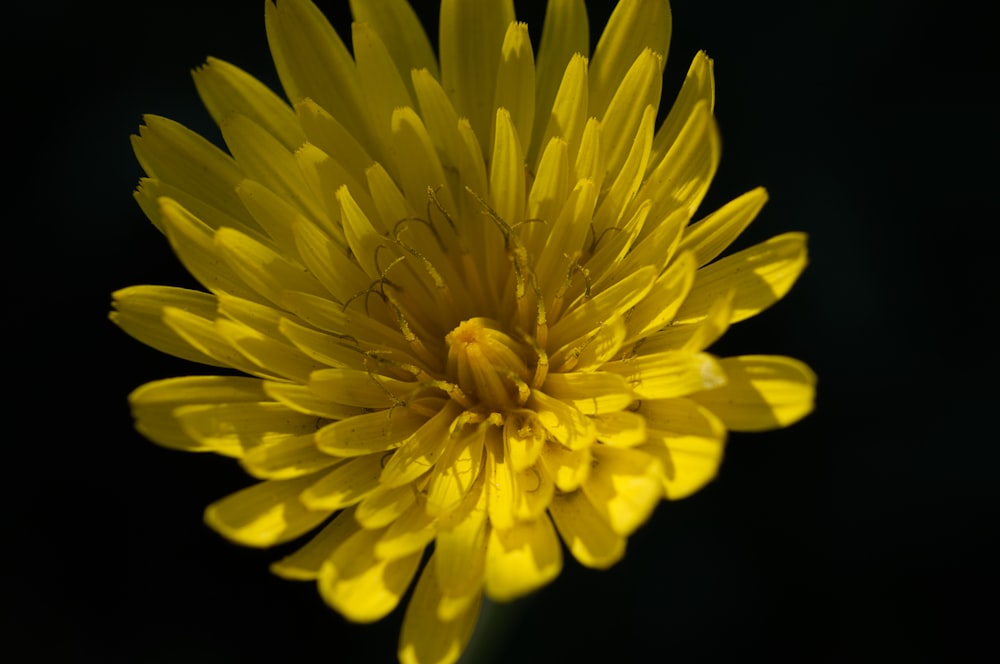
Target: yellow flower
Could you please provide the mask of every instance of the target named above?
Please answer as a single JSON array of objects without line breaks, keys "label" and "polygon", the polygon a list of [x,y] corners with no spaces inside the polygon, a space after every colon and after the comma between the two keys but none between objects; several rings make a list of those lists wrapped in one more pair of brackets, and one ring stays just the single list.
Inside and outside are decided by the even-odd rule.
[{"label": "yellow flower", "polygon": [[[138,430],[161,446],[233,456],[259,482],[206,508],[206,523],[236,543],[266,548],[322,527],[301,549],[272,566],[283,578],[315,580],[325,601],[351,621],[375,621],[392,611],[417,575],[398,650],[402,662],[455,661],[470,636],[484,594],[501,602],[525,595],[555,579],[563,564],[562,544],[584,566],[604,569],[622,558],[627,538],[662,500],[689,496],[716,475],[728,430],[760,430],[789,425],[812,410],[815,376],[802,362],[779,356],[716,357],[705,351],[730,325],[763,311],[787,292],[806,264],[805,236],[793,232],[717,259],[767,201],[757,188],[692,223],[720,158],[711,59],[699,52],[666,119],[655,127],[671,24],[667,1],[621,0],[590,57],[584,1],[550,0],[537,59],[524,24],[516,21],[511,0],[442,0],[439,59],[406,0],[352,0],[351,51],[309,0],[266,2],[266,29],[287,103],[246,72],[214,58],[193,74],[198,92],[225,137],[226,152],[171,120],[148,115],[133,146],[145,173],[135,198],[206,292],[159,286],[134,286],[114,293],[114,322],[153,348],[226,371],[152,382],[130,395]],[[434,551],[418,575],[424,550]]]}]

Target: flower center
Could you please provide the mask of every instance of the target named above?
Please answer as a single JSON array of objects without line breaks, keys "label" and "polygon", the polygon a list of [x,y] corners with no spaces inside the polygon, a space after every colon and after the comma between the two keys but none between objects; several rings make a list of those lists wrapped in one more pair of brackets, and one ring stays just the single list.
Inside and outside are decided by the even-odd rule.
[{"label": "flower center", "polygon": [[524,403],[530,394],[529,382],[531,375],[525,360],[531,353],[530,349],[503,331],[497,322],[489,318],[477,317],[462,322],[445,337],[448,347],[447,377],[458,386],[465,395],[490,412],[503,413]]}]

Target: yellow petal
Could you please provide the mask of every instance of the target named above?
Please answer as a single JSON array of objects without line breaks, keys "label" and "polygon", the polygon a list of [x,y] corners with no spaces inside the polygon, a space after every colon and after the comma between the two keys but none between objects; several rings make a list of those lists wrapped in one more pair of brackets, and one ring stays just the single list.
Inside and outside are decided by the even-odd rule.
[{"label": "yellow petal", "polygon": [[[458,123],[459,117],[450,99],[432,73],[426,69],[418,69],[411,72],[412,83],[426,129],[439,153],[442,163],[452,169],[456,169],[460,163],[461,145],[461,138],[458,132]],[[457,180],[452,190],[458,191]]]},{"label": "yellow petal", "polygon": [[608,523],[613,531],[626,537],[647,520],[662,497],[662,467],[656,458],[637,450],[598,445],[593,448],[595,466],[581,487],[597,511]]},{"label": "yellow petal", "polygon": [[334,511],[356,504],[373,491],[378,485],[378,477],[382,467],[382,454],[373,454],[365,456],[352,458],[344,460],[325,472],[313,476],[313,483],[303,488],[300,498],[303,504],[311,509]]},{"label": "yellow petal", "polygon": [[541,462],[516,472],[514,478],[514,483],[518,490],[518,501],[516,507],[515,518],[521,521],[532,521],[541,517],[545,512],[553,497],[555,490],[554,480],[544,468]]},{"label": "yellow petal", "polygon": [[438,565],[434,564],[436,553],[428,562],[419,579],[405,614],[399,643],[398,656],[401,664],[451,664],[458,659],[470,639],[478,617],[481,604],[481,591],[476,590],[469,601],[464,603],[465,609],[448,621],[439,617],[437,607],[442,603],[442,595],[436,579]]},{"label": "yellow petal", "polygon": [[409,73],[404,77],[393,61],[386,44],[369,23],[355,22],[351,25],[353,49],[358,69],[359,78],[369,112],[369,122],[374,126],[376,135],[381,138],[387,136],[393,109],[410,106],[414,103],[407,88]]},{"label": "yellow petal", "polygon": [[615,532],[582,491],[574,491],[570,493],[557,493],[553,498],[549,511],[562,539],[578,562],[587,567],[598,569],[606,569],[621,559],[625,552],[626,542],[623,536]]},{"label": "yellow petal", "polygon": [[400,74],[407,76],[412,69],[426,68],[438,78],[437,59],[420,19],[406,0],[351,0],[350,5],[352,15],[355,21],[369,23],[387,47]]},{"label": "yellow petal", "polygon": [[[534,136],[528,155],[529,163],[535,163],[533,157],[545,142],[541,141],[559,85],[571,60],[589,54],[589,29],[586,5],[583,0],[550,0],[546,6],[546,12],[541,35],[536,67],[537,94]],[[586,104],[587,93],[582,97]]]},{"label": "yellow petal", "polygon": [[590,415],[619,411],[628,406],[635,398],[625,379],[617,374],[603,371],[585,372],[576,372],[564,373],[549,373],[542,388],[548,395],[569,403],[583,414]]},{"label": "yellow petal", "polygon": [[695,324],[686,326],[678,325],[673,327],[678,330],[691,330],[690,336],[685,337],[677,336],[678,340],[684,338],[682,349],[693,352],[698,352],[706,349],[717,340],[728,330],[732,316],[732,309],[735,292],[729,291],[718,299],[708,311],[705,318]]},{"label": "yellow petal", "polygon": [[731,322],[738,322],[755,315],[773,304],[788,292],[807,264],[806,235],[802,233],[785,233],[721,259],[699,270],[697,274],[695,284],[677,315],[677,321],[684,324],[702,319],[716,300],[730,290],[735,290]]},{"label": "yellow petal", "polygon": [[319,365],[292,345],[283,342],[277,334],[276,325],[274,335],[250,326],[219,318],[216,322],[216,329],[220,337],[252,362],[262,367],[267,367],[274,373],[288,380],[305,381]]},{"label": "yellow petal", "polygon": [[217,124],[221,124],[230,114],[237,113],[246,116],[278,139],[288,150],[293,151],[302,145],[306,139],[294,112],[289,105],[258,80],[243,70],[225,61],[209,57],[204,65],[193,72],[194,81],[202,101]]},{"label": "yellow petal", "polygon": [[416,209],[425,208],[428,202],[428,186],[435,189],[437,199],[448,214],[454,218],[457,214],[457,209],[443,168],[432,140],[422,120],[412,108],[404,107],[394,109],[391,121],[391,128],[394,148],[399,156],[400,164],[400,172],[399,181],[411,205]]},{"label": "yellow petal", "polygon": [[271,441],[254,447],[246,452],[240,462],[241,466],[251,475],[259,479],[289,479],[318,472],[327,468],[340,461],[339,458],[325,454],[317,449],[312,434],[298,436],[294,436]]},{"label": "yellow petal", "polygon": [[266,399],[260,379],[232,376],[190,376],[149,382],[135,390],[128,396],[137,430],[152,441],[166,447],[188,451],[212,451],[212,447],[203,443],[186,432],[173,412],[178,408],[187,405],[198,405],[249,402],[258,402]]},{"label": "yellow petal", "polygon": [[518,472],[532,466],[538,458],[546,439],[546,431],[534,411],[525,409],[513,411],[505,417],[504,430],[504,444],[514,471]]},{"label": "yellow petal", "polygon": [[436,516],[450,511],[458,507],[475,482],[483,466],[484,439],[486,430],[485,425],[476,427],[447,441],[439,440],[437,445],[444,445],[445,449],[437,460],[428,479],[426,508],[429,514]]},{"label": "yellow petal", "polygon": [[324,563],[341,544],[360,529],[354,518],[354,508],[348,508],[338,514],[322,529],[308,539],[304,545],[291,554],[271,564],[270,571],[283,579],[307,581],[317,579]]},{"label": "yellow petal", "polygon": [[679,250],[689,250],[694,253],[698,267],[704,266],[716,257],[737,238],[754,219],[767,201],[769,196],[764,188],[758,187],[733,200],[690,226],[685,232]]},{"label": "yellow petal", "polygon": [[[474,192],[488,192],[488,176],[484,150],[480,147],[484,144],[477,136],[468,118],[460,117],[457,126],[460,139],[460,161],[458,171],[461,187]],[[479,200],[472,204],[473,197],[466,196],[461,199],[464,203],[463,214],[474,212],[478,213],[482,212]]]},{"label": "yellow petal", "polygon": [[[279,332],[302,352],[315,360],[332,368],[345,369],[362,372],[369,375],[365,368],[366,358],[354,339],[345,335],[336,335],[320,331],[310,326],[299,324],[288,318],[283,318],[279,323]],[[323,369],[318,369],[310,379],[320,380]],[[320,394],[318,389],[315,396],[329,401],[329,398]]]},{"label": "yellow petal", "polygon": [[[350,247],[345,235],[342,239],[331,236],[312,223],[300,218],[292,228],[297,252],[303,264],[314,277],[333,295],[333,299],[343,305],[351,302],[351,299],[366,291],[371,284],[371,279],[350,253]],[[340,204],[337,200],[338,210]]]},{"label": "yellow petal", "polygon": [[425,416],[407,408],[399,407],[355,416],[326,425],[316,432],[315,438],[317,447],[324,452],[341,456],[357,456],[394,449],[424,425],[427,420]]},{"label": "yellow petal", "polygon": [[654,201],[650,216],[653,225],[645,227],[649,231],[676,211],[682,211],[686,222],[694,215],[705,195],[717,169],[721,153],[721,146],[718,127],[706,102],[701,102],[693,111],[670,150],[657,162],[651,164],[651,170],[635,199],[639,201],[646,199]]},{"label": "yellow petal", "polygon": [[513,22],[508,25],[501,49],[501,56],[497,75],[494,108],[506,108],[510,112],[511,122],[521,145],[527,148],[531,142],[535,111],[535,63],[527,24],[520,22]]},{"label": "yellow petal", "polygon": [[159,202],[160,198],[172,199],[211,229],[230,227],[250,232],[260,232],[261,230],[246,209],[240,210],[240,218],[233,216],[231,212],[225,212],[205,201],[178,187],[154,178],[141,178],[134,194],[134,198],[144,213],[161,232],[165,232]]},{"label": "yellow petal", "polygon": [[435,517],[428,515],[424,505],[418,501],[413,504],[388,527],[375,547],[375,556],[384,559],[396,559],[415,553],[421,552],[434,538],[438,530]]},{"label": "yellow petal", "polygon": [[729,380],[724,387],[698,394],[692,397],[717,415],[730,430],[743,431],[762,431],[791,425],[812,411],[814,406],[816,377],[809,367],[796,359],[780,356],[741,356],[721,359],[720,363]]},{"label": "yellow petal", "polygon": [[416,488],[408,484],[398,487],[388,487],[384,485],[379,485],[358,504],[356,510],[356,518],[359,524],[368,529],[384,528],[397,519],[415,503],[416,495]]},{"label": "yellow petal", "polygon": [[411,382],[401,381],[371,372],[351,369],[331,368],[314,371],[309,379],[309,386],[319,397],[343,404],[372,409],[382,409],[400,405],[405,398],[416,390],[418,384]]},{"label": "yellow petal", "polygon": [[626,337],[627,330],[624,317],[616,317],[607,321],[591,334],[575,343],[564,346],[557,353],[553,354],[550,360],[550,365],[555,372],[586,371],[598,368],[618,354]]},{"label": "yellow petal", "polygon": [[575,491],[589,475],[591,469],[592,455],[588,446],[575,450],[571,450],[558,444],[548,443],[543,448],[540,458],[544,472],[552,478],[557,488],[563,492]]},{"label": "yellow petal", "polygon": [[[560,138],[566,142],[569,159],[575,163],[578,155],[583,134],[588,121],[588,82],[586,57],[578,53],[571,58],[564,72],[560,71],[561,81],[550,110],[546,107],[539,106],[539,113],[544,112],[548,115],[539,118],[539,125],[545,128],[539,144],[541,148],[547,148],[553,138]],[[536,170],[540,171],[540,152],[539,160],[535,160]]]},{"label": "yellow petal", "polygon": [[[628,156],[633,150],[632,138],[643,134],[641,127],[644,120],[651,112],[655,118],[655,110],[659,105],[662,84],[663,58],[661,54],[645,49],[638,55],[620,83],[601,120],[602,129],[606,137],[621,137],[625,140],[607,141],[604,159],[606,169],[612,176],[620,172]],[[635,171],[641,179],[652,138],[651,134],[640,144],[642,169]],[[648,118],[649,130],[652,131],[652,118]]]},{"label": "yellow petal", "polygon": [[[539,220],[556,219],[561,212],[570,191],[568,150],[566,140],[555,136],[547,144],[540,158],[536,173],[528,195],[527,218]],[[548,222],[537,221],[523,224],[520,229],[520,237],[530,255],[537,255],[545,246],[549,235]]]},{"label": "yellow petal", "polygon": [[324,108],[311,99],[305,98],[295,104],[296,113],[309,142],[333,158],[355,179],[360,179],[373,160],[364,146],[357,138]]},{"label": "yellow petal", "polygon": [[203,318],[193,311],[168,306],[163,309],[163,322],[172,331],[193,347],[212,358],[218,363],[258,377],[284,380],[286,378],[275,372],[270,372],[249,359],[233,347],[231,343],[220,334],[214,320]]},{"label": "yellow petal", "polygon": [[488,596],[499,601],[508,601],[529,593],[548,583],[558,575],[562,567],[562,557],[560,544],[550,520],[545,514],[539,519],[528,522],[521,522],[506,530],[491,528],[486,556],[485,587]]},{"label": "yellow petal", "polygon": [[681,351],[696,353],[706,350],[709,346],[722,336],[729,327],[732,316],[732,302],[735,291],[729,291],[716,300],[706,314],[705,318],[693,323],[669,325],[661,330],[641,339],[633,347],[633,352],[640,355],[650,355],[664,352]]},{"label": "yellow petal", "polygon": [[314,392],[306,385],[274,381],[265,381],[264,388],[267,396],[276,401],[297,412],[332,420],[339,420],[361,414],[365,412],[363,408],[339,404],[326,399]]},{"label": "yellow petal", "polygon": [[229,456],[242,457],[246,451],[258,445],[297,435],[312,434],[316,431],[317,421],[315,417],[294,412],[279,403],[269,402],[237,402],[233,403],[202,403],[178,406],[172,411],[182,429],[204,447]]},{"label": "yellow petal", "polygon": [[309,97],[334,117],[367,148],[374,144],[355,63],[348,50],[325,17],[310,0],[283,0],[277,3],[265,2],[265,25],[271,52],[279,78],[287,96],[294,104]]},{"label": "yellow petal", "polygon": [[689,216],[685,209],[678,209],[663,219],[651,218],[652,208],[652,201],[642,199],[643,194],[639,193],[633,201],[642,201],[635,206],[635,215],[641,223],[638,233],[638,240],[629,241],[629,251],[620,257],[614,269],[606,271],[604,278],[595,279],[595,288],[603,287],[606,281],[621,275],[626,275],[645,266],[654,266],[658,275],[668,266],[673,258],[685,227],[689,221]]},{"label": "yellow petal", "polygon": [[663,466],[663,486],[668,499],[674,500],[686,497],[701,488],[715,477],[722,459],[727,432],[721,421],[709,410],[688,399],[646,400],[638,412],[647,419],[647,442],[637,448],[658,458]]},{"label": "yellow petal", "polygon": [[484,470],[488,512],[491,525],[495,528],[507,529],[514,525],[516,508],[519,498],[519,488],[516,484],[515,476],[509,456],[499,435],[499,431],[493,430],[495,433],[487,435],[487,451]]},{"label": "yellow petal", "polygon": [[300,259],[294,232],[295,224],[302,223],[313,225],[303,214],[284,197],[277,194],[255,180],[245,179],[237,186],[237,192],[244,205],[258,223],[263,228],[274,245],[291,258]]},{"label": "yellow petal", "polygon": [[610,362],[604,365],[604,370],[622,375],[630,385],[635,395],[641,398],[662,399],[688,395],[698,391],[715,388],[725,383],[726,378],[725,374],[714,357],[704,353],[692,353],[681,351],[666,351],[629,359]]},{"label": "yellow petal", "polygon": [[496,87],[496,75],[504,36],[509,25],[515,18],[512,0],[501,0],[486,2],[466,2],[462,0],[442,0],[440,8],[439,45],[442,85],[455,104],[458,114],[468,118],[480,142],[488,145],[491,141],[494,116],[493,100]]},{"label": "yellow petal", "polygon": [[138,136],[132,136],[132,146],[137,158],[147,175],[186,192],[209,205],[239,219],[246,220],[252,226],[253,222],[240,203],[235,192],[236,185],[246,177],[230,156],[204,138],[176,122],[162,117],[146,115]]},{"label": "yellow petal", "polygon": [[[608,168],[614,180],[594,216],[594,227],[593,232],[597,238],[605,231],[611,228],[620,229],[619,225],[622,221],[630,203],[644,179],[653,137],[653,129],[656,118],[656,106],[646,105],[627,155],[619,170],[614,163],[609,163]],[[613,131],[610,126],[604,126],[603,130],[609,133]]]},{"label": "yellow petal", "polygon": [[539,421],[554,439],[567,448],[575,450],[588,446],[593,442],[596,436],[596,431],[591,420],[582,413],[575,407],[548,395],[538,390],[533,390],[527,406],[535,410]]},{"label": "yellow petal", "polygon": [[291,290],[305,292],[320,296],[328,295],[312,275],[306,272],[301,265],[297,264],[263,243],[233,229],[221,228],[214,234],[214,243],[217,250],[232,270],[259,295],[244,299],[259,300],[261,296],[280,306],[283,290]]},{"label": "yellow petal", "polygon": [[655,332],[670,324],[685,300],[695,280],[696,274],[696,266],[693,254],[683,253],[675,259],[667,269],[657,279],[649,293],[631,312],[628,319],[629,333],[624,343],[628,344]]},{"label": "yellow petal", "polygon": [[413,481],[431,469],[447,446],[452,423],[462,410],[454,401],[448,400],[442,408],[400,445],[386,464],[381,477],[381,482],[388,486],[401,486]]},{"label": "yellow petal", "polygon": [[[534,270],[543,294],[547,301],[552,302],[550,315],[556,317],[561,313],[566,292],[576,274],[576,269],[585,250],[585,242],[591,230],[593,213],[598,194],[597,188],[591,180],[579,180],[567,199],[558,217],[551,224],[545,244],[535,262]],[[558,303],[552,301],[558,298]]]},{"label": "yellow petal", "polygon": [[604,154],[606,147],[602,143],[601,123],[595,118],[591,117],[586,121],[580,141],[580,147],[573,165],[576,180],[590,180],[598,190],[602,189],[607,171]]},{"label": "yellow petal", "polygon": [[647,435],[646,420],[643,416],[633,412],[624,411],[612,412],[599,415],[592,418],[596,427],[598,440],[613,447],[633,447],[646,441]]},{"label": "yellow petal", "polygon": [[319,573],[318,588],[325,601],[350,621],[362,623],[374,622],[384,617],[396,607],[407,589],[419,565],[420,553],[396,559],[380,559],[375,556],[374,549],[383,534],[382,530],[361,530],[356,532],[339,545],[323,565]]},{"label": "yellow petal", "polygon": [[409,354],[409,346],[398,330],[387,326],[365,314],[363,304],[354,310],[345,310],[342,305],[332,301],[327,297],[322,297],[303,292],[287,291],[282,294],[281,303],[283,307],[314,327],[331,333],[338,338],[351,344],[361,352],[372,348],[406,364],[416,363]]},{"label": "yellow petal", "polygon": [[345,236],[354,258],[363,269],[370,279],[378,279],[381,275],[381,270],[377,260],[379,248],[386,242],[371,220],[359,206],[346,186],[342,186],[337,192],[336,196],[341,208]]},{"label": "yellow petal", "polygon": [[557,349],[600,328],[605,320],[620,315],[642,300],[652,287],[656,276],[653,268],[647,266],[632,273],[617,283],[568,311],[562,318],[551,327],[549,335],[549,346]]},{"label": "yellow petal", "polygon": [[669,3],[661,0],[634,0],[618,3],[611,15],[595,48],[591,68],[590,114],[600,118],[629,69],[643,50],[648,49],[658,54],[665,60],[669,47],[672,23]]},{"label": "yellow petal", "polygon": [[110,315],[110,319],[127,333],[144,344],[162,352],[184,359],[203,364],[222,366],[227,366],[195,348],[162,322],[162,313],[165,305],[195,311],[199,317],[214,318],[217,303],[216,298],[210,294],[186,289],[161,286],[134,286],[116,291],[112,294],[114,311]]},{"label": "yellow petal", "polygon": [[[441,592],[445,595],[453,597],[466,597],[482,589],[488,535],[487,504],[487,494],[482,475],[467,495],[461,506],[441,521],[442,526],[447,526],[438,533],[435,541],[433,558],[429,564],[434,564]],[[440,619],[448,619],[449,615],[441,614]]]},{"label": "yellow petal", "polygon": [[270,480],[259,483],[232,494],[208,506],[204,514],[205,523],[228,539],[246,546],[267,547],[289,541],[316,527],[331,514],[331,510],[310,510],[300,502],[299,495],[304,488],[316,481],[316,475],[287,480]]},{"label": "yellow petal", "polygon": [[214,293],[225,292],[253,299],[261,299],[260,295],[247,285],[225,261],[214,241],[215,231],[176,202],[167,198],[161,198],[158,202],[163,227],[173,250],[185,267],[201,284]]},{"label": "yellow petal", "polygon": [[293,153],[284,147],[275,137],[243,115],[231,114],[220,126],[224,139],[238,166],[247,176],[284,197],[310,219],[319,220],[325,216],[325,209],[308,185]]},{"label": "yellow petal", "polygon": [[[491,159],[489,179],[492,206],[502,221],[509,227],[514,227],[523,221],[525,205],[525,180],[523,151],[509,111],[500,107],[496,113],[494,138]],[[487,256],[492,256],[495,252],[490,252]]]},{"label": "yellow petal", "polygon": [[651,162],[659,163],[665,153],[674,145],[681,130],[699,103],[704,103],[710,111],[714,108],[714,85],[713,62],[704,51],[699,51],[693,59],[681,88],[667,116],[657,131],[653,144]]}]

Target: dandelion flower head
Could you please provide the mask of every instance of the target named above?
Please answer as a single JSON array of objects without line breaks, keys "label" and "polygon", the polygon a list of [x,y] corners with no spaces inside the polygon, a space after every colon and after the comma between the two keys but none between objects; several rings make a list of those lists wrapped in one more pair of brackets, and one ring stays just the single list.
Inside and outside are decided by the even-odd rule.
[{"label": "dandelion flower head", "polygon": [[312,533],[303,546],[272,566],[283,578],[315,581],[324,600],[350,621],[373,622],[393,611],[414,582],[400,637],[399,658],[406,663],[457,660],[471,634],[484,596],[503,602],[533,592],[559,575],[565,550],[583,566],[605,569],[623,557],[627,539],[663,499],[685,498],[716,476],[728,431],[757,431],[790,425],[812,410],[815,377],[807,366],[792,358],[764,354],[719,358],[706,350],[730,326],[766,309],[786,293],[807,263],[804,235],[786,234],[719,258],[767,201],[764,189],[753,189],[708,214],[696,215],[719,161],[712,60],[698,52],[663,123],[656,123],[672,21],[667,0],[621,0],[592,50],[583,0],[549,0],[537,53],[510,0],[441,0],[438,55],[407,0],[351,0],[352,33],[342,39],[310,0],[266,1],[266,32],[284,96],[232,64],[212,58],[193,73],[197,91],[224,136],[224,149],[164,117],[147,116],[132,144],[145,173],[135,198],[203,290],[138,285],[115,292],[112,318],[124,331],[158,350],[220,370],[218,374],[170,378],[141,386],[129,397],[139,432],[163,447],[233,456],[257,482],[207,507],[204,520],[224,537],[246,546],[269,547]]}]

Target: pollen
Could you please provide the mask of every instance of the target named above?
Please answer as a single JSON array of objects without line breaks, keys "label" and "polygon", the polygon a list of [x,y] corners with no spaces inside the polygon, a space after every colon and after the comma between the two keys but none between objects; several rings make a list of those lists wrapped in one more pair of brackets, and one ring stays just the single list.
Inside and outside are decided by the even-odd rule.
[{"label": "pollen", "polygon": [[523,404],[527,396],[527,382],[531,375],[525,360],[531,352],[530,347],[520,343],[502,330],[497,322],[487,318],[472,318],[461,323],[445,337],[448,348],[448,378],[459,386],[465,394],[473,397],[480,408],[489,413],[496,412],[502,414],[514,407]]}]

